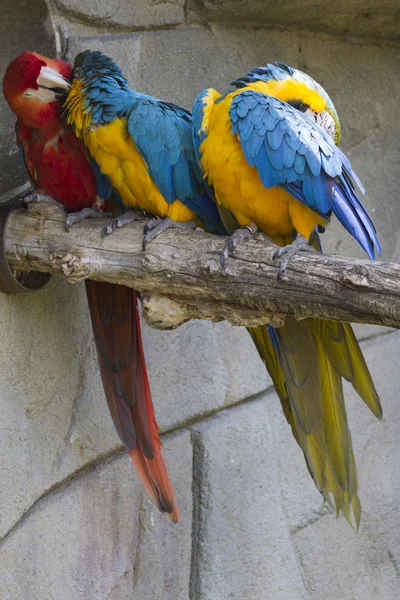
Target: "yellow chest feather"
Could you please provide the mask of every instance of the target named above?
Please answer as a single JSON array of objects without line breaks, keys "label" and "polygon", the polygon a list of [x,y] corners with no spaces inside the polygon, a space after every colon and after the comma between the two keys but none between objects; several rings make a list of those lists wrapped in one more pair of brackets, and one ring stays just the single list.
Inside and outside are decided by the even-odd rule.
[{"label": "yellow chest feather", "polygon": [[149,173],[146,163],[138,151],[126,127],[125,119],[118,119],[110,123],[94,128],[84,133],[83,137],[91,155],[98,164],[102,173],[109,177],[113,186],[118,190],[125,205],[132,208],[139,208],[160,217],[169,217],[177,221],[187,221],[193,219],[193,212],[178,200],[171,203],[166,202]]},{"label": "yellow chest feather", "polygon": [[[201,144],[202,164],[207,181],[214,186],[217,201],[233,213],[240,225],[246,225],[254,222],[265,233],[281,245],[291,242],[295,233],[299,232],[307,238],[317,224],[325,223],[322,218],[279,187],[265,188],[259,176],[256,168],[249,165],[244,156],[239,139],[232,134],[232,127],[229,115],[229,110],[233,96],[241,91],[231,93],[219,103],[213,105],[212,111],[206,106],[204,113],[208,119],[207,136]],[[216,101],[215,96],[209,100]]]}]

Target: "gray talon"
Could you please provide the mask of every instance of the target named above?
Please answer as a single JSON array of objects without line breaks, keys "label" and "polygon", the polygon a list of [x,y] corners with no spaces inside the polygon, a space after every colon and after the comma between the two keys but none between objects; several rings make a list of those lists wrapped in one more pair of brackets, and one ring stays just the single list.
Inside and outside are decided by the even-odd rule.
[{"label": "gray talon", "polygon": [[282,260],[278,270],[277,279],[278,281],[281,280],[283,274],[289,264],[295,255],[299,252],[308,252],[315,253],[316,251],[301,234],[297,234],[296,239],[290,244],[286,246],[278,248],[273,255],[273,260],[276,260],[278,258],[282,258]]},{"label": "gray talon", "polygon": [[158,218],[151,218],[145,223],[144,228],[144,233],[146,233],[157,227],[160,222],[160,219]]},{"label": "gray talon", "polygon": [[38,202],[39,196],[38,194],[33,192],[24,197],[23,201],[24,201],[25,204],[28,204],[34,202]]},{"label": "gray talon", "polygon": [[93,218],[112,217],[111,213],[104,213],[98,209],[94,207],[87,207],[77,212],[69,213],[66,219],[65,223],[67,231],[70,231],[71,226],[88,218]]},{"label": "gray talon", "polygon": [[163,219],[151,219],[145,224],[144,229],[145,234],[143,238],[142,245],[143,250],[145,250],[148,243],[153,240],[157,237],[162,233],[168,229],[196,229],[196,221],[179,222],[175,221],[168,217]]},{"label": "gray talon", "polygon": [[121,227],[134,221],[136,216],[135,211],[131,210],[127,210],[127,211],[115,219],[105,227],[102,229],[101,236],[103,239],[107,235],[113,233],[116,229]]},{"label": "gray talon", "polygon": [[103,238],[107,235],[113,233],[113,232],[117,227],[117,219],[114,220],[102,229],[101,233],[101,237]]},{"label": "gray talon", "polygon": [[234,231],[234,232],[229,238],[223,250],[220,255],[220,262],[223,272],[225,272],[225,266],[227,258],[233,254],[233,252],[240,242],[245,241],[251,238],[257,231],[250,226],[243,226]]}]

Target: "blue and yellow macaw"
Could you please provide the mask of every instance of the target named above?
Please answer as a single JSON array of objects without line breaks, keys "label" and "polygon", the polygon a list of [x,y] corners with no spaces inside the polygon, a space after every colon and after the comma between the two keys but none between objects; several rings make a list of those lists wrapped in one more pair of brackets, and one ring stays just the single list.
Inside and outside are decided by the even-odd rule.
[{"label": "blue and yellow macaw", "polygon": [[[112,185],[119,193],[126,209],[139,208],[159,218],[148,222],[144,245],[168,227],[195,227],[197,222],[209,230],[222,233],[223,229],[214,203],[205,192],[200,171],[192,145],[191,116],[189,112],[180,107],[130,89],[118,66],[108,57],[99,52],[85,51],[76,57],[74,67],[74,78],[65,106],[67,123],[72,125],[78,137],[83,139],[91,156],[99,166],[103,174],[108,176]],[[115,228],[134,219],[134,214],[129,211],[109,225],[102,233],[111,233]]]},{"label": "blue and yellow macaw", "polygon": [[[340,124],[334,105],[323,88],[306,74],[280,63],[255,69],[233,83],[237,89],[222,95],[212,88],[200,92],[193,109],[193,141],[208,191],[215,200],[226,228],[231,237],[221,257],[222,265],[237,243],[260,229],[281,247],[275,255],[282,257],[280,276],[296,251],[320,249],[318,230],[322,231],[333,213],[372,259],[380,247],[373,223],[357,195],[353,181],[363,190],[348,160],[337,146],[340,139]],[[341,510],[351,525],[354,514],[356,529],[360,523],[361,507],[357,492],[357,472],[347,420],[342,384],[343,377],[350,382],[376,417],[381,418],[381,404],[359,346],[350,324],[314,319],[296,320],[288,316],[283,327],[277,329],[267,326],[248,329],[271,376],[293,434],[303,451],[309,472],[325,500],[335,505],[338,514]]]},{"label": "blue and yellow macaw", "polygon": [[[73,81],[64,106],[66,120],[84,142],[92,159],[102,172],[104,186],[111,185],[111,189],[104,189],[104,195],[122,203],[127,210],[102,231],[104,235],[134,219],[134,213],[128,209],[138,208],[159,217],[148,222],[144,245],[168,227],[193,227],[198,222],[212,231],[224,231],[215,203],[205,193],[201,174],[192,145],[191,114],[179,107],[130,90],[118,66],[100,52],[85,51],[75,59]],[[130,328],[120,327],[124,305],[112,312],[112,300],[103,309],[91,311],[99,354],[106,369],[103,380],[112,413],[122,441],[128,448],[146,488],[160,510],[167,511],[173,521],[178,521],[179,515],[172,489],[160,452],[160,444],[153,410],[142,348],[135,354],[142,360],[144,377],[133,362],[128,360],[131,351]],[[134,379],[138,395],[146,401],[140,402],[133,398],[130,388],[121,384],[113,374],[124,376],[126,366],[137,369],[128,378],[128,384]],[[114,315],[114,336],[104,331],[110,320],[110,313]],[[139,456],[131,452],[137,437],[143,450]],[[88,214],[82,211],[73,215],[73,222],[81,220]],[[132,431],[131,417],[135,417],[136,430]],[[123,294],[127,289],[117,285]],[[96,299],[92,291],[88,299]]]},{"label": "blue and yellow macaw", "polygon": [[[246,89],[222,97],[212,90],[201,94],[195,106],[194,122],[194,148],[191,139],[191,116],[184,109],[129,89],[120,69],[108,58],[98,52],[84,52],[75,61],[75,77],[66,102],[66,118],[86,145],[91,155],[119,192],[125,207],[142,209],[165,220],[149,223],[145,243],[167,227],[179,221],[191,225],[194,219],[208,230],[217,233],[233,232],[239,226],[261,227],[281,245],[290,242],[297,231],[307,239],[315,227],[327,221],[330,209],[309,209],[298,196],[318,198],[318,189],[330,188],[323,176],[315,175],[316,167],[311,153],[318,143],[313,137],[323,131],[311,118],[301,113],[306,101],[298,99],[296,111],[282,101],[282,117],[278,131],[271,135],[271,153],[281,136],[290,136],[291,150],[285,150],[285,160],[281,167],[279,159],[272,157],[273,166],[267,180],[268,157],[257,162],[261,171],[267,163],[263,177],[247,160],[230,119],[229,111],[235,94],[254,93],[247,80],[236,83]],[[352,509],[358,526],[360,515],[355,465],[344,405],[341,377],[348,379],[377,416],[381,415],[380,403],[357,342],[349,325],[309,319],[299,323],[289,318],[283,328],[260,327],[249,330],[273,380],[294,435],[303,450],[310,473],[325,499],[334,496],[337,512],[341,510],[350,522]],[[337,186],[343,200],[337,199],[336,213],[350,230],[361,223],[377,245],[372,224],[356,198],[350,178],[351,168],[343,156],[343,175]],[[265,111],[253,99],[248,102],[254,104],[247,127],[250,140],[254,120],[262,140],[257,150],[249,141],[249,152],[258,152],[265,139],[279,121],[277,117],[264,125]],[[286,105],[293,119],[298,116],[311,130],[297,142],[295,132],[285,132]],[[327,154],[324,168],[329,178],[336,177],[334,166],[342,155],[328,138],[323,137]],[[287,182],[279,180],[279,168],[287,170],[294,164],[300,175]],[[317,113],[319,122],[332,129],[332,124],[322,109],[324,102],[320,100]],[[131,219],[128,212],[105,229],[107,233]],[[315,82],[303,75],[307,83],[298,86],[311,97]],[[238,108],[237,132],[250,109]],[[204,146],[213,131],[215,148]],[[346,196],[351,196],[355,208],[347,208]],[[264,206],[264,195],[272,185],[269,198]],[[218,106],[222,109],[214,120],[214,111]],[[274,99],[271,94],[259,93],[262,97]],[[296,94],[285,99],[296,103]],[[206,181],[202,181],[201,169],[205,171]]]}]

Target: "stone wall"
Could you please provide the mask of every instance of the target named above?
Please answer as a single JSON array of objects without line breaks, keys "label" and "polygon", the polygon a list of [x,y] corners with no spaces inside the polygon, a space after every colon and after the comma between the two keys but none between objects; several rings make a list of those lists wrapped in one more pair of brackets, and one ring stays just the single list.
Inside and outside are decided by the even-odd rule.
[{"label": "stone wall", "polygon": [[[398,394],[400,333],[368,326],[356,329],[383,403],[384,420],[377,422],[350,388],[345,388],[358,468],[363,515],[359,535],[324,506],[307,473],[301,453],[292,438],[269,379],[246,332],[225,324],[191,322],[171,333],[144,328],[145,348],[156,411],[163,434],[166,457],[183,519],[175,526],[153,509],[116,437],[102,392],[83,287],[71,287],[54,278],[43,291],[27,297],[0,297],[0,406],[0,596],[2,600],[270,600],[333,600],[398,599],[400,586],[400,412]],[[133,87],[189,107],[198,92],[207,85],[224,91],[230,81],[251,67],[278,59],[309,72],[330,91],[342,119],[343,147],[368,190],[365,201],[378,227],[386,260],[400,260],[400,205],[398,199],[400,62],[398,4],[389,0],[337,2],[329,8],[322,0],[278,2],[254,0],[217,1],[51,0],[50,15],[44,1],[3,0],[1,69],[24,48],[53,54],[56,47],[71,60],[82,48],[101,49],[122,66]],[[23,182],[12,140],[12,118],[3,103],[0,109],[1,187],[3,191]],[[333,223],[324,240],[326,249],[354,256],[361,255],[345,231]]]}]

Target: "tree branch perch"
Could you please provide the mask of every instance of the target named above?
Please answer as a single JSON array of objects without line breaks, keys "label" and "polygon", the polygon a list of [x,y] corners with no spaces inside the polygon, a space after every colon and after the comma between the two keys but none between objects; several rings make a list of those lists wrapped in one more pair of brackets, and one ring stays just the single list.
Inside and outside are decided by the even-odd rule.
[{"label": "tree branch perch", "polygon": [[227,261],[226,275],[221,272],[219,258],[225,239],[199,231],[168,231],[149,244],[145,252],[142,251],[143,221],[136,222],[117,231],[103,240],[99,235],[106,219],[87,220],[73,227],[69,233],[65,229],[65,213],[58,205],[46,203],[33,203],[26,209],[17,209],[9,217],[4,236],[5,253],[11,266],[20,271],[36,270],[64,276],[72,284],[87,278],[123,284],[134,288],[142,293],[144,313],[150,325],[160,328],[173,328],[192,318],[209,319],[214,321],[227,320],[236,325],[254,326],[269,322],[278,326],[283,323],[286,315],[293,315],[297,318],[314,317],[400,327],[400,265],[396,264],[345,259],[330,255],[298,254],[288,267],[281,282],[277,282],[277,265],[271,260],[276,246],[262,234],[235,249],[235,256]]}]

